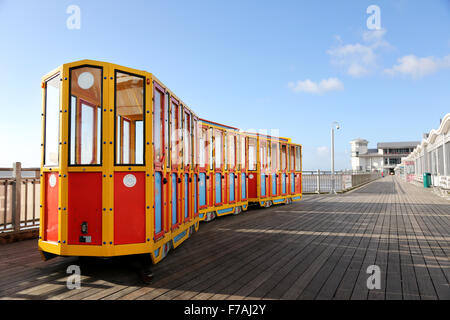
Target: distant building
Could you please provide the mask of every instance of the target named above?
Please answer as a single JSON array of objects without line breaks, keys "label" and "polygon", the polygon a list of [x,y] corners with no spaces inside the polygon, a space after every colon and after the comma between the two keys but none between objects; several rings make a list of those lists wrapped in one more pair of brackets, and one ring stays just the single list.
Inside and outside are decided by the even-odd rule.
[{"label": "distant building", "polygon": [[448,190],[450,189],[450,113],[448,113],[440,122],[439,128],[431,130],[431,131],[423,136],[423,139],[417,146],[410,155],[403,159],[403,166],[407,175],[412,175],[414,180],[423,182],[423,175],[426,173],[430,173],[433,186],[442,188]]},{"label": "distant building", "polygon": [[351,146],[351,162],[353,171],[370,172],[374,171],[383,172],[386,174],[394,170],[397,164],[401,164],[401,158],[409,155],[420,142],[416,141],[410,142],[386,142],[378,143],[376,149],[368,149],[368,141],[363,139],[355,139],[350,142]]}]

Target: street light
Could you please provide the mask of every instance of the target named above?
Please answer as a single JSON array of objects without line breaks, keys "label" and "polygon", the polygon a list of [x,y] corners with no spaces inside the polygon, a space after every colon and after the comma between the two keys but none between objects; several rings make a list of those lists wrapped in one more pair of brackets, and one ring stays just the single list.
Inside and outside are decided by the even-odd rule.
[{"label": "street light", "polygon": [[334,158],[334,129],[339,130],[340,128],[340,126],[338,122],[334,121],[331,125],[331,161],[332,181],[332,187],[330,193],[331,194],[336,194],[335,185],[335,177]]}]

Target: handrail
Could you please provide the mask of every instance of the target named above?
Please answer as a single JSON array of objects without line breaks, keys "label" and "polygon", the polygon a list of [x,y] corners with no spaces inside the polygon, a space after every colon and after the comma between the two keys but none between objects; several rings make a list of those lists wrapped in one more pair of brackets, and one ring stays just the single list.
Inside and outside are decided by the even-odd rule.
[{"label": "handrail", "polygon": [[[13,163],[13,168],[0,168],[0,236],[8,234],[17,233],[26,230],[35,229],[39,228],[39,202],[40,189],[39,168],[22,168],[20,162]],[[35,172],[35,176],[23,175],[23,172]],[[6,175],[1,173],[8,173]]]}]

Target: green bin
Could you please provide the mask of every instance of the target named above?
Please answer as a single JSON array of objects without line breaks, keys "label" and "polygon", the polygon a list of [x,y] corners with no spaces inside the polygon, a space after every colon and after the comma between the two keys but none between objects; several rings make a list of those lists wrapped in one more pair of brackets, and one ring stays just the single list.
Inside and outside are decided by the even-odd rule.
[{"label": "green bin", "polygon": [[431,173],[424,173],[423,178],[424,188],[430,188],[431,186]]}]

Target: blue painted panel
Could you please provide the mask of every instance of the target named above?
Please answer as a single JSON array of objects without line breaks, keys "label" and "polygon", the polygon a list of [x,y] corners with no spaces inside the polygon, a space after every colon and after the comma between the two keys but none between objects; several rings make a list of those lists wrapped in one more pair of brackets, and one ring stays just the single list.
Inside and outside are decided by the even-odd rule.
[{"label": "blue painted panel", "polygon": [[154,251],[155,258],[157,258],[159,256],[160,248],[158,248],[158,249]]},{"label": "blue painted panel", "polygon": [[272,177],[272,194],[275,195],[277,194],[277,181],[276,174],[273,174]]},{"label": "blue painted panel", "polygon": [[193,183],[194,187],[194,213],[197,213],[198,212],[197,203],[197,182],[198,178],[197,174],[194,174],[194,180],[193,178],[194,184]]},{"label": "blue painted panel", "polygon": [[226,213],[232,212],[234,209],[235,208],[227,208],[225,209],[219,210],[217,211],[218,215],[220,215]]},{"label": "blue painted panel", "polygon": [[172,223],[173,225],[177,223],[177,176],[176,174],[172,174]]},{"label": "blue painted panel", "polygon": [[187,218],[189,213],[189,178],[188,174],[185,174],[184,177],[184,190],[185,188],[184,197],[184,214],[185,218]]},{"label": "blue painted panel", "polygon": [[215,197],[216,203],[221,203],[221,185],[222,187],[221,178],[221,173],[216,173],[215,176],[215,193],[216,193]]},{"label": "blue painted panel", "polygon": [[199,176],[200,179],[199,184],[199,206],[201,207],[205,205],[206,205],[206,174],[204,173],[200,173]]},{"label": "blue painted panel", "polygon": [[295,177],[294,173],[291,173],[291,193],[295,193]]},{"label": "blue painted panel", "polygon": [[286,174],[283,173],[282,176],[282,193],[285,194],[286,192]]},{"label": "blue painted panel", "polygon": [[229,184],[230,188],[229,193],[229,197],[230,201],[234,201],[235,199],[235,181],[234,177],[235,177],[234,173],[230,173],[229,178],[230,183]]},{"label": "blue painted panel", "polygon": [[247,174],[243,173],[241,175],[241,199],[245,199],[246,197],[246,175]]},{"label": "blue painted panel", "polygon": [[186,230],[182,232],[175,237],[174,236],[174,241],[175,243],[179,241],[181,239],[186,235]]},{"label": "blue painted panel", "polygon": [[276,199],[278,200],[273,200],[273,203],[277,204],[275,203],[281,203],[285,201],[285,199]]},{"label": "blue painted panel", "polygon": [[162,205],[161,207],[162,201],[162,183],[161,185],[162,176],[161,172],[155,172],[155,233],[157,233],[161,232],[162,228]]},{"label": "blue painted panel", "polygon": [[261,174],[261,196],[265,196],[266,194],[266,183],[265,174]]}]

